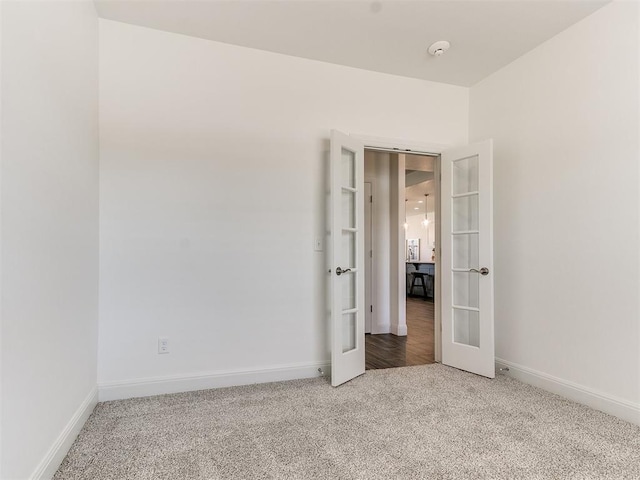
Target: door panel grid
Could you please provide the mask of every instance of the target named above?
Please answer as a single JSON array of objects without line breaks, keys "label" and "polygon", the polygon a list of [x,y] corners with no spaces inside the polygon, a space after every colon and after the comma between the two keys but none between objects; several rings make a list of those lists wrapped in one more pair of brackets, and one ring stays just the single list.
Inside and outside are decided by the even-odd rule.
[{"label": "door panel grid", "polygon": [[331,153],[330,157],[331,181],[330,189],[331,201],[331,251],[329,268],[331,291],[332,385],[337,386],[364,372],[365,367],[364,346],[364,210],[363,205],[364,147],[361,143],[346,135],[333,131],[331,138]]},{"label": "door panel grid", "polygon": [[493,321],[492,242],[492,142],[483,143],[442,152],[442,270],[443,274],[442,309],[442,357],[443,363],[489,377],[495,377],[494,356]]}]

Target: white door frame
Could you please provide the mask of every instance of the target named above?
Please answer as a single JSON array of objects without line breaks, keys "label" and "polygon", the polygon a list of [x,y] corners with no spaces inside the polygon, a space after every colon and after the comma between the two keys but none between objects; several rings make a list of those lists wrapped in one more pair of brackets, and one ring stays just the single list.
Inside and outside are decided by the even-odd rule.
[{"label": "white door frame", "polygon": [[[356,134],[349,134],[364,143],[365,149],[390,151],[390,153],[421,154],[437,156],[435,171],[436,201],[435,205],[436,217],[435,229],[436,245],[436,267],[441,256],[441,246],[440,205],[440,196],[441,190],[440,181],[441,177],[440,156],[443,151],[453,147],[453,145],[419,142],[403,139],[397,139]],[[435,310],[434,333],[434,353],[435,361],[440,363],[442,359],[441,294],[441,275],[437,273],[435,277],[434,292]],[[401,283],[406,283],[406,270],[397,273],[399,278],[401,274],[404,279]]]},{"label": "white door frame", "polygon": [[[375,277],[372,266],[373,260],[374,239],[373,241],[374,209],[373,201],[374,195],[374,182],[365,178],[365,187],[364,191],[365,195],[365,228],[364,232],[365,238],[365,327],[365,334],[372,333],[374,321],[373,308],[373,288]],[[367,209],[369,213],[367,216]]]},{"label": "white door frame", "polygon": [[[389,300],[391,309],[390,322],[391,333],[398,336],[407,336],[406,313],[406,255],[405,250],[406,232],[403,228],[391,229],[390,234],[390,280],[390,293]],[[391,169],[389,178],[390,182],[389,188],[390,200],[390,224],[398,226],[406,219],[405,190],[405,154],[391,154],[390,165],[396,167]]]}]

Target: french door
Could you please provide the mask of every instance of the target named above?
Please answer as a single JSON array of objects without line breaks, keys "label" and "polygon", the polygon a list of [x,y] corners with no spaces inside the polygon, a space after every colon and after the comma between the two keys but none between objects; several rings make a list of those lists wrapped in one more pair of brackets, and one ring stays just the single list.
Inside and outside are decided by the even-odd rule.
[{"label": "french door", "polygon": [[339,385],[365,372],[365,348],[364,323],[365,319],[364,266],[364,145],[354,138],[336,131],[331,131],[330,169],[330,247],[329,258],[331,326],[331,382],[333,386]]},{"label": "french door", "polygon": [[441,156],[441,254],[442,296],[442,363],[490,378],[495,377],[494,352],[493,260],[492,203],[492,140],[444,151]]},{"label": "french door", "polygon": [[[491,378],[495,376],[494,358],[492,188],[492,141],[484,142],[444,151],[441,156],[441,250],[439,270],[441,277],[442,363]],[[364,144],[356,138],[332,130],[330,158],[330,231],[329,252],[331,344],[331,384],[337,386],[365,372],[364,219]]]}]

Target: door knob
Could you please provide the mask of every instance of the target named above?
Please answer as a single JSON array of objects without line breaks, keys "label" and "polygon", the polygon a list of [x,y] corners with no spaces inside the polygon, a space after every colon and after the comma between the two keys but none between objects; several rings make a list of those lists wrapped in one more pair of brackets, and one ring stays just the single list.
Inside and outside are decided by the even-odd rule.
[{"label": "door knob", "polygon": [[344,271],[341,267],[337,267],[336,270],[336,275],[340,276],[343,273],[350,272],[351,270],[351,268],[344,269]]},{"label": "door knob", "polygon": [[470,272],[479,273],[484,276],[488,275],[489,274],[489,270],[487,267],[483,267],[479,270],[472,268],[468,271]]}]

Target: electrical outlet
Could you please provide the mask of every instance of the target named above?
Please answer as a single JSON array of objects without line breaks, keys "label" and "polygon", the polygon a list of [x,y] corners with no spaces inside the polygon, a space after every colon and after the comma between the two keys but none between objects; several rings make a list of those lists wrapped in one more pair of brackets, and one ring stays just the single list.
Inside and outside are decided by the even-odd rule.
[{"label": "electrical outlet", "polygon": [[318,252],[324,251],[323,250],[323,246],[322,237],[315,237],[314,242],[314,250]]},{"label": "electrical outlet", "polygon": [[159,337],[158,340],[158,354],[168,354],[169,352],[169,341],[168,337]]}]

